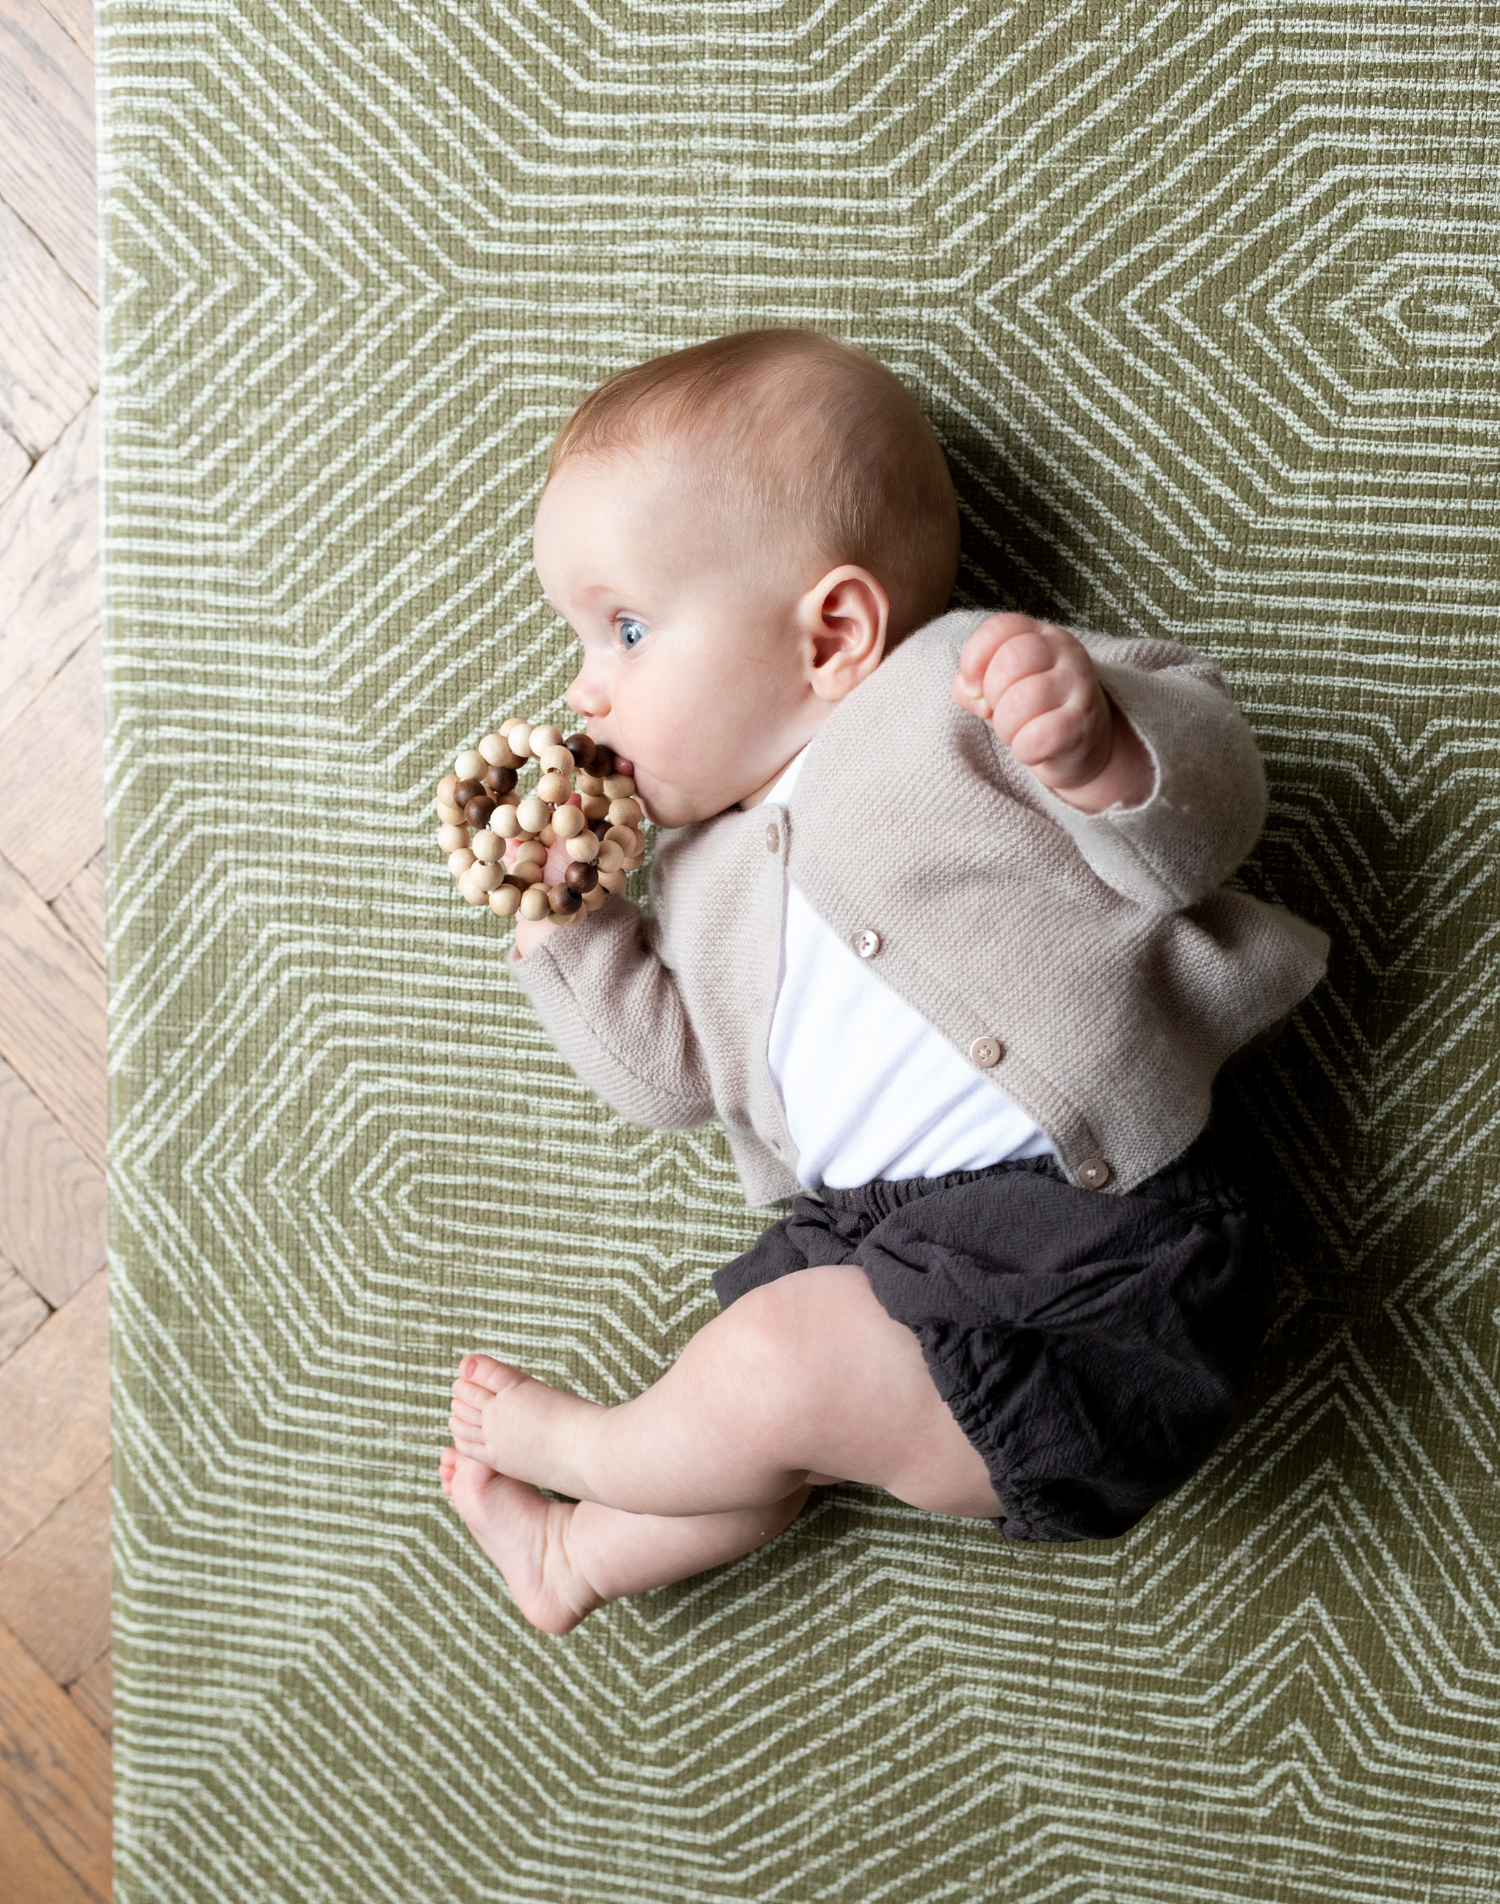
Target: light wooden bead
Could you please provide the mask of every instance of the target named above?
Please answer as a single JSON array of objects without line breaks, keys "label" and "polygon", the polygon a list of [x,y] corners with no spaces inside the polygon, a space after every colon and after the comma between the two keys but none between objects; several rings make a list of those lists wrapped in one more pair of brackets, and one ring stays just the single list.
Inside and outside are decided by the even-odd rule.
[{"label": "light wooden bead", "polygon": [[522,764],[520,759],[509,746],[503,734],[495,733],[485,737],[479,742],[478,751],[489,766],[514,770]]},{"label": "light wooden bead", "polygon": [[545,724],[530,730],[528,740],[530,751],[539,759],[548,748],[561,745],[562,739],[561,729],[549,724]]},{"label": "light wooden bead", "polygon": [[513,863],[524,863],[532,861],[540,863],[546,858],[546,850],[538,840],[524,840],[517,845],[512,855]]},{"label": "light wooden bead", "polygon": [[610,803],[601,796],[591,796],[586,794],[581,797],[581,810],[587,820],[591,821],[605,818],[608,814]]},{"label": "light wooden bead", "polygon": [[499,724],[498,733],[508,741],[512,730],[518,726],[525,724],[523,717],[513,716],[506,719]]},{"label": "light wooden bead", "polygon": [[498,806],[490,821],[490,830],[503,840],[518,838],[522,830],[515,805],[503,804]]},{"label": "light wooden bead", "polygon": [[523,800],[516,810],[522,829],[528,833],[537,834],[549,823],[551,815],[548,805],[534,793]]},{"label": "light wooden bead", "polygon": [[538,841],[545,847],[551,847],[556,841],[556,836],[553,824],[549,821],[537,835]]},{"label": "light wooden bead", "polygon": [[597,797],[604,793],[604,783],[602,779],[587,771],[579,771],[575,778],[576,789],[581,795]]},{"label": "light wooden bead", "polygon": [[460,890],[465,901],[472,905],[478,906],[487,904],[489,894],[474,884],[472,879],[467,879],[460,884]]},{"label": "light wooden bead", "polygon": [[624,850],[617,841],[607,840],[601,843],[595,861],[601,873],[613,873],[623,865],[625,857]]},{"label": "light wooden bead", "polygon": [[628,855],[643,848],[644,842],[643,836],[631,826],[623,824],[614,824],[609,827],[602,837],[606,841],[613,841]]},{"label": "light wooden bead", "polygon": [[583,896],[583,908],[585,912],[593,912],[605,904],[610,896],[609,891],[602,882],[592,890]]},{"label": "light wooden bead", "polygon": [[573,754],[562,744],[545,748],[539,757],[541,766],[545,771],[566,775],[572,775],[576,765]]},{"label": "light wooden bead", "polygon": [[438,784],[436,791],[436,798],[439,805],[454,805],[453,797],[459,776],[453,772],[444,776]]},{"label": "light wooden bead", "polygon": [[437,838],[440,847],[446,854],[469,846],[469,835],[467,827],[457,824],[445,824],[438,829]]},{"label": "light wooden bead", "polygon": [[544,877],[544,867],[542,863],[534,861],[525,861],[511,868],[507,876],[514,882],[526,887],[532,886],[542,881]]},{"label": "light wooden bead", "polygon": [[599,851],[599,840],[590,832],[584,831],[566,841],[566,850],[570,859],[576,862],[591,863],[597,859]]},{"label": "light wooden bead", "polygon": [[444,825],[465,825],[464,810],[452,805],[440,803],[438,810],[440,819]]},{"label": "light wooden bead", "polygon": [[557,838],[565,840],[572,840],[584,831],[587,823],[580,807],[570,804],[565,804],[558,807],[552,819],[552,830]]},{"label": "light wooden bead", "polygon": [[572,791],[571,785],[566,775],[556,772],[543,773],[535,789],[535,795],[553,806],[568,801]]},{"label": "light wooden bead", "polygon": [[460,780],[481,777],[487,763],[479,750],[471,749],[460,754],[455,763],[455,772]]},{"label": "light wooden bead", "polygon": [[488,902],[492,910],[502,917],[514,916],[521,903],[523,893],[513,884],[506,883],[490,893]]},{"label": "light wooden bead", "polygon": [[450,872],[456,876],[464,875],[475,863],[474,853],[466,846],[450,852],[447,862]]},{"label": "light wooden bead", "polygon": [[632,825],[642,817],[642,810],[634,799],[624,798],[611,801],[607,811],[611,824]]},{"label": "light wooden bead", "polygon": [[601,871],[599,875],[599,887],[595,890],[604,890],[611,893],[618,893],[624,890],[627,876],[623,870],[613,870],[611,871]]},{"label": "light wooden bead", "polygon": [[522,895],[518,909],[521,917],[529,921],[538,921],[550,916],[551,910],[545,888],[535,884]]},{"label": "light wooden bead", "polygon": [[617,773],[606,778],[603,783],[603,792],[611,801],[626,798],[636,793],[636,782],[631,775]]},{"label": "light wooden bead", "polygon": [[492,831],[481,831],[474,836],[471,849],[476,860],[482,863],[491,863],[499,860],[505,852],[505,842]]},{"label": "light wooden bead", "polygon": [[468,875],[468,883],[476,890],[486,895],[500,886],[505,878],[504,869],[498,865],[481,863],[476,865]]},{"label": "light wooden bead", "polygon": [[517,720],[504,736],[513,754],[523,760],[531,758],[530,742],[531,738],[531,727],[523,720]]}]

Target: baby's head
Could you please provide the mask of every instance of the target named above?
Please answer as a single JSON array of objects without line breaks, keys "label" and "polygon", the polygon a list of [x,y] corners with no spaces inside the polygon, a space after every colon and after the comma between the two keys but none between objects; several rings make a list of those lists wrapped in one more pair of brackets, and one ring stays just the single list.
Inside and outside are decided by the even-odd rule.
[{"label": "baby's head", "polygon": [[671,827],[702,819],[763,791],[844,696],[869,674],[896,641],[946,608],[958,564],[958,509],[943,452],[918,406],[896,378],[868,354],[812,331],[766,330],[733,335],[647,362],[610,379],[581,402],[557,437],[535,526],[534,559],[546,596],[581,639],[584,660],[565,698],[593,735],[630,759],[650,817]]}]

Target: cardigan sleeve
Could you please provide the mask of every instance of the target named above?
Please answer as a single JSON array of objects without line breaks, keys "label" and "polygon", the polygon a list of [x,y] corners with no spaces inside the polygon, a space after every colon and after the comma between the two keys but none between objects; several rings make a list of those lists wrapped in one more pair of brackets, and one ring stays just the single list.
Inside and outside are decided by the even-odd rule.
[{"label": "cardigan sleeve", "polygon": [[1079,631],[1107,695],[1136,730],[1154,764],[1154,786],[1146,800],[1136,807],[1113,806],[1096,815],[1082,812],[1037,783],[1046,811],[1071,838],[1098,876],[1124,896],[1156,912],[1179,911],[1194,904],[1223,883],[1253,848],[1268,813],[1266,782],[1256,740],[1214,664],[1176,643],[1125,640]]},{"label": "cardigan sleeve", "polygon": [[580,1078],[629,1120],[658,1128],[688,1128],[706,1122],[715,1114],[707,1066],[674,976],[656,950],[653,925],[634,904],[616,895],[576,928],[551,933],[522,960],[512,956],[505,968],[531,1002],[554,1045]]}]

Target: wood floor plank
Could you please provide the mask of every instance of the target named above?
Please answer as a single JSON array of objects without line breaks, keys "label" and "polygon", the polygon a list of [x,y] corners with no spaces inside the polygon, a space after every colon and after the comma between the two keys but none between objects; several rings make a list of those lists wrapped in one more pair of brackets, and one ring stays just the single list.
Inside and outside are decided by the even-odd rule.
[{"label": "wood floor plank", "polygon": [[7,1360],[46,1320],[50,1312],[47,1304],[25,1279],[8,1264],[0,1263],[0,1364]]},{"label": "wood floor plank", "polygon": [[96,307],[62,270],[54,258],[8,206],[0,205],[0,370],[0,421],[33,457],[46,450],[84,406],[98,385],[98,323]]},{"label": "wood floor plank", "polygon": [[26,1461],[0,1464],[0,1556],[7,1555],[93,1476],[109,1452],[108,1339],[107,1275],[102,1270],[0,1367],[0,1448],[29,1450]]},{"label": "wood floor plank", "polygon": [[40,0],[46,9],[59,23],[85,54],[92,60],[94,56],[94,22],[92,0]]},{"label": "wood floor plank", "polygon": [[93,1904],[94,1894],[81,1884],[31,1828],[21,1810],[11,1804],[0,1777],[0,1897],[12,1904]]},{"label": "wood floor plank", "polygon": [[104,1262],[106,1253],[105,1178],[32,1091],[0,1060],[0,1254],[53,1309],[62,1306]]},{"label": "wood floor plank", "polygon": [[102,1657],[92,1663],[66,1690],[75,1704],[106,1739],[112,1738],[113,1709],[112,1700],[112,1652],[107,1651]]},{"label": "wood floor plank", "polygon": [[0,1787],[27,1825],[101,1904],[111,1896],[111,1835],[107,1796],[110,1786],[110,1753],[104,1739],[15,1637],[0,1625]]},{"label": "wood floor plank", "polygon": [[51,902],[104,846],[104,729],[102,635],[98,630],[82,644],[43,691],[8,723],[0,710],[0,855],[19,871],[44,901]]},{"label": "wood floor plank", "polygon": [[0,1562],[0,1622],[4,1622],[57,1684],[67,1686],[105,1653],[110,1645],[110,1469],[106,1459],[87,1481]]},{"label": "wood floor plank", "polygon": [[52,902],[51,910],[87,954],[104,970],[106,963],[106,925],[107,921],[105,858],[102,849],[79,872]]},{"label": "wood floor plank", "polygon": [[97,298],[97,219],[95,195],[94,71],[92,61],[60,23],[35,0],[0,0],[0,122],[8,131],[0,146],[0,197],[24,220],[82,292]]},{"label": "wood floor plank", "polygon": [[[22,877],[0,859],[0,1057],[45,1105],[87,1157],[102,1169],[105,1161],[105,982],[98,968],[80,949]],[[27,1274],[26,1261],[12,1259]]]},{"label": "wood floor plank", "polygon": [[0,719],[10,721],[43,690],[66,661],[99,624],[98,525],[99,399],[96,395],[0,508]]}]

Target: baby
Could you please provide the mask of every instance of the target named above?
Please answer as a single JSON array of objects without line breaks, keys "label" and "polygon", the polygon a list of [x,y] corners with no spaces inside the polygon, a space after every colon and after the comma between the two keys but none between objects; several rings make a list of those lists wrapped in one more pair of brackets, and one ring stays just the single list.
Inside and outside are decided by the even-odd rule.
[{"label": "baby", "polygon": [[1075,633],[1016,614],[946,613],[958,556],[958,506],[937,438],[901,383],[867,354],[805,330],[766,330],[723,338],[622,372],[588,396],[559,433],[534,527],[534,561],[547,598],[580,638],[583,662],[565,697],[593,738],[628,760],[657,839],[650,918],[619,895],[577,925],[519,922],[511,968],[562,1054],[626,1118],[670,1129],[721,1119],[751,1203],[793,1195],[792,1210],[713,1280],[723,1308],[657,1383],[624,1405],[603,1407],[475,1353],[456,1379],[442,1486],[530,1621],[560,1634],[606,1603],[728,1562],[776,1536],[823,1483],[865,1482],[932,1513],[993,1520],[1010,1539],[1058,1541],[1118,1536],[1200,1465],[1232,1418],[1268,1318],[1255,1218],[1208,1128],[1215,1074],[1274,1030],[1324,972],[1327,936],[1289,913],[1222,886],[1258,838],[1267,802],[1255,741],[1210,662],[1175,644]]}]

